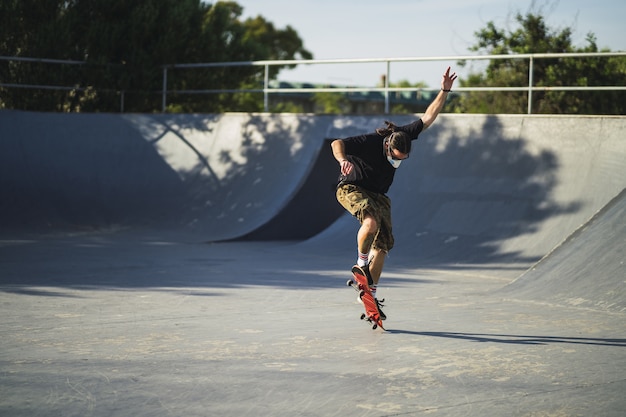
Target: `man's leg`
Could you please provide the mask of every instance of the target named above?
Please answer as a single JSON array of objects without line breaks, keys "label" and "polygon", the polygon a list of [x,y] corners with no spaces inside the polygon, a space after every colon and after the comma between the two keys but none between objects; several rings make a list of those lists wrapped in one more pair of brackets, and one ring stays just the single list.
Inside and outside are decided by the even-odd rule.
[{"label": "man's leg", "polygon": [[377,297],[377,288],[379,280],[381,276],[387,252],[383,250],[377,249],[371,249],[371,261],[369,265],[369,271],[372,278],[373,283],[370,288],[372,295],[376,301],[379,313],[382,320],[386,320],[387,316],[385,314],[382,310],[384,299],[379,301]]},{"label": "man's leg", "polygon": [[392,233],[391,212],[391,202],[388,197],[382,195],[378,197],[376,207],[378,211],[377,215],[378,220],[378,232],[372,245],[370,253],[372,259],[370,264],[369,269],[373,282],[375,288],[379,282],[388,252],[394,247],[394,238]]},{"label": "man's leg", "polygon": [[375,206],[371,207],[372,197],[356,186],[350,185],[345,185],[337,188],[337,200],[343,207],[360,221],[360,227],[356,235],[358,255],[357,265],[363,268],[365,273],[369,277],[368,281],[373,281],[369,271],[368,265],[371,254],[370,253],[373,244],[379,232],[380,225],[378,220],[369,210],[376,210]]},{"label": "man's leg", "polygon": [[369,265],[369,270],[372,280],[370,287],[373,297],[375,298],[381,319],[386,320],[386,316],[382,310],[384,300],[379,300],[377,296],[377,289],[385,262],[388,251],[393,247],[394,241],[391,222],[391,211],[390,200],[385,196],[380,196],[376,206],[378,210],[379,225],[379,229],[372,246],[370,253],[371,257],[371,261]]},{"label": "man's leg", "polygon": [[368,213],[367,212],[364,216],[363,220],[357,234],[357,244],[358,250],[360,254],[369,254],[371,249],[372,244],[376,235],[378,231],[378,224],[376,220],[373,216]]},{"label": "man's leg", "polygon": [[370,254],[372,259],[369,265],[369,270],[375,287],[378,283],[384,266],[386,256],[386,252],[378,249],[371,249]]}]

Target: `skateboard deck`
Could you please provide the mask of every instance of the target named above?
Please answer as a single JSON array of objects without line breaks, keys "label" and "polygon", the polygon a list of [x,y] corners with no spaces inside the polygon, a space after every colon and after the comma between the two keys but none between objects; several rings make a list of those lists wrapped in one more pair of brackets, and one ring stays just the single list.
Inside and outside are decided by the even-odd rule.
[{"label": "skateboard deck", "polygon": [[347,281],[347,285],[352,287],[359,293],[359,297],[363,304],[366,312],[361,315],[361,319],[366,321],[372,324],[372,329],[375,329],[379,327],[383,330],[385,330],[382,323],[376,302],[373,297],[369,288],[368,281],[361,268],[356,265],[352,267],[352,273],[354,278]]}]

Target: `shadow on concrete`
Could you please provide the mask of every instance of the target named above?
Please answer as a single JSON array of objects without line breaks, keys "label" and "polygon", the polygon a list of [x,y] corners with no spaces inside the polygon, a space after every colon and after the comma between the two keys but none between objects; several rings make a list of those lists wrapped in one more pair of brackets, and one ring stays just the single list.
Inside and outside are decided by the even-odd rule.
[{"label": "shadow on concrete", "polygon": [[530,345],[567,344],[604,346],[615,347],[626,347],[626,339],[583,338],[579,337],[543,336],[518,335],[500,334],[481,334],[448,332],[425,332],[387,329],[387,333],[393,334],[455,339],[473,342]]},{"label": "shadow on concrete", "polygon": [[[38,114],[23,112],[2,112],[2,127],[0,161],[0,191],[2,196],[0,206],[0,225],[4,231],[33,231],[41,233],[62,230],[98,230],[131,224],[138,226],[165,221],[171,212],[175,212],[181,199],[180,188],[181,180],[134,127],[124,118],[116,115],[66,114]],[[171,198],[163,199],[163,193],[167,193]]]},{"label": "shadow on concrete", "polygon": [[325,140],[313,167],[306,177],[305,181],[291,199],[271,220],[255,230],[234,240],[251,241],[278,240],[303,240],[313,236],[327,228],[345,212],[335,199],[335,194],[337,181],[336,162],[332,154],[330,144],[331,140]]},{"label": "shadow on concrete", "polygon": [[538,300],[565,305],[619,312],[626,311],[626,188],[621,193],[553,250],[513,282],[495,293],[502,297]]},{"label": "shadow on concrete", "polygon": [[582,207],[580,200],[565,204],[555,201],[552,196],[557,182],[556,171],[560,168],[557,154],[545,148],[531,154],[529,139],[516,132],[508,132],[497,117],[490,116],[481,125],[460,130],[456,127],[447,127],[444,122],[439,126],[433,125],[433,129],[422,147],[418,147],[419,159],[395,186],[393,195],[395,202],[395,227],[401,229],[402,236],[399,243],[407,247],[403,254],[415,259],[421,264],[425,262],[431,265],[480,264],[499,262],[531,262],[537,258],[523,254],[523,248],[502,250],[501,242],[520,236],[538,233],[547,219],[579,211]]},{"label": "shadow on concrete", "polygon": [[[207,242],[244,236],[271,220],[292,198],[302,185],[315,162],[323,142],[323,134],[311,131],[320,128],[313,117],[282,117],[277,115],[159,115],[47,114],[8,111],[0,113],[0,224],[2,231],[39,233],[89,231],[99,232],[131,228],[176,229],[203,233]],[[307,237],[319,231],[309,230]]]},{"label": "shadow on concrete", "polygon": [[[545,224],[548,219],[559,218],[584,210],[583,202],[577,199],[566,202],[557,201],[553,196],[558,183],[559,157],[550,149],[536,146],[542,142],[524,136],[522,122],[514,121],[504,124],[497,116],[467,119],[466,125],[458,122],[449,123],[446,117],[421,134],[420,139],[414,144],[411,156],[399,169],[389,194],[392,200],[392,205],[396,243],[390,258],[399,266],[455,268],[500,263],[533,264],[551,247],[524,240],[515,240],[521,237],[545,234]],[[358,224],[351,216],[344,216],[328,229],[304,244],[308,248],[331,248],[344,241],[353,246]]]}]

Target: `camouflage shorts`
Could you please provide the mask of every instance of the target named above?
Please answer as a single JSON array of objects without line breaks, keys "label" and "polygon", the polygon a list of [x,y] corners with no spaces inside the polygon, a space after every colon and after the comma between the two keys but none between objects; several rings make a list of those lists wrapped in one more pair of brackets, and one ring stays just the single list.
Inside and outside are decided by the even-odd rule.
[{"label": "camouflage shorts", "polygon": [[391,210],[391,201],[386,195],[368,191],[351,184],[345,184],[338,187],[336,193],[337,200],[342,206],[362,223],[365,213],[368,213],[373,216],[379,225],[379,229],[373,241],[372,248],[388,252],[394,247],[394,238],[392,233]]}]

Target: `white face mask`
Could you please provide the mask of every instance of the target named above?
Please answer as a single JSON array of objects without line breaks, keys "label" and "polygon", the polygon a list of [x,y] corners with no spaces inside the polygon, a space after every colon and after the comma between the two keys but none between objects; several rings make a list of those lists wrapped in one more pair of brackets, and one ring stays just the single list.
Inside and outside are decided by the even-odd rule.
[{"label": "white face mask", "polygon": [[393,168],[397,169],[400,165],[402,161],[402,160],[393,159],[390,155],[387,155],[387,159],[390,164],[391,164]]},{"label": "white face mask", "polygon": [[394,169],[397,169],[400,165],[402,161],[402,160],[395,159],[391,156],[389,144],[389,141],[387,140],[384,145],[385,153],[387,159]]}]

